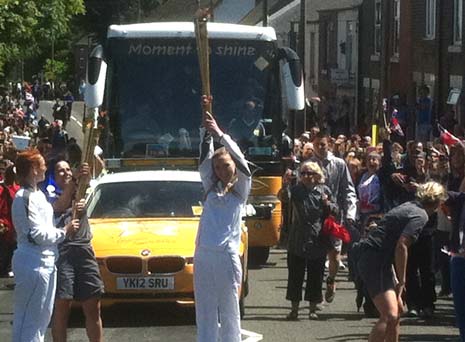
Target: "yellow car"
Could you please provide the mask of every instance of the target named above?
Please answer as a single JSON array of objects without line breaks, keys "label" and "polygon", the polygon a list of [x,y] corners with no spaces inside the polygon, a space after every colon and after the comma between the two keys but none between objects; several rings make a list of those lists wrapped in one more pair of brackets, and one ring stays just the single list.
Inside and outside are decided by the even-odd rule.
[{"label": "yellow car", "polygon": [[[93,235],[92,242],[105,286],[104,303],[150,301],[175,302],[182,305],[194,305],[193,274],[193,261],[196,234],[202,209],[202,203],[204,195],[199,173],[192,171],[170,171],[143,171],[123,172],[104,175],[93,188],[87,200],[87,210]],[[247,250],[248,240],[247,231],[244,225],[240,250],[244,274],[241,292],[241,309],[243,314],[243,304],[247,291]]]}]

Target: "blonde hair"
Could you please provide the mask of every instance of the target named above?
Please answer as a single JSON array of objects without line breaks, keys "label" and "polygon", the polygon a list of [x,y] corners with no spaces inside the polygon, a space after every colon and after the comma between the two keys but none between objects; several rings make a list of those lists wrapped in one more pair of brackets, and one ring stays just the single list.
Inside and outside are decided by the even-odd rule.
[{"label": "blonde hair", "polygon": [[315,162],[310,161],[306,161],[302,163],[299,169],[300,172],[305,168],[309,169],[310,171],[315,172],[318,176],[318,183],[323,184],[325,183],[325,177],[322,170],[319,165]]},{"label": "blonde hair", "polygon": [[420,203],[425,204],[436,204],[447,199],[445,188],[439,183],[431,181],[426,183],[419,185],[416,192],[416,198]]}]

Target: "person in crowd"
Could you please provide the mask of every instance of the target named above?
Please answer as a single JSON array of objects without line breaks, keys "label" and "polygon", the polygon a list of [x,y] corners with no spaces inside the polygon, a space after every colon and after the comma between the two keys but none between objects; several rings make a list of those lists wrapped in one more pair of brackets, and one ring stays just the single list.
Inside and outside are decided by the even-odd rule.
[{"label": "person in crowd", "polygon": [[405,291],[405,299],[408,311],[407,314],[408,317],[417,317],[420,315],[426,319],[432,318],[434,311],[434,302],[436,301],[435,284],[435,278],[433,264],[433,235],[437,226],[437,212],[430,216],[428,221],[419,235],[418,239],[410,246],[408,252],[409,256],[407,264]]},{"label": "person in crowd", "polygon": [[38,150],[28,150],[19,154],[15,164],[20,186],[12,205],[12,219],[17,235],[17,248],[14,254],[12,262],[16,285],[14,298],[13,341],[44,341],[44,336],[52,314],[56,283],[55,263],[58,252],[57,245],[64,240],[67,235],[77,232],[79,228],[79,220],[73,220],[66,224],[63,229],[56,228],[53,223],[53,208],[47,201],[45,195],[38,189],[38,183],[44,180],[45,174],[45,162]]},{"label": "person in crowd", "polygon": [[[84,209],[85,202],[83,198],[76,205],[80,226],[79,231],[71,236],[67,236],[59,245],[59,255],[57,263],[57,287],[52,327],[53,342],[65,342],[67,338],[67,326],[72,300],[80,302],[84,313],[87,336],[91,342],[98,342],[103,340],[102,322],[100,315],[100,298],[103,293],[103,283],[100,276],[99,269],[91,244],[92,235],[87,216]],[[73,213],[72,203],[75,198],[76,182],[70,165],[67,161],[61,160],[56,163],[54,170],[54,176],[56,187],[55,192],[56,196],[49,199],[53,207],[55,218],[59,226],[63,226],[72,220]],[[83,163],[77,179],[89,177],[89,166]]]},{"label": "person in crowd", "polygon": [[[329,136],[321,131],[314,139],[313,143],[315,151],[315,155],[311,160],[319,164],[322,169],[325,176],[325,183],[330,189],[334,199],[341,212],[341,221],[349,226],[353,226],[356,218],[357,210],[357,195],[347,166],[343,159],[335,157],[329,150]],[[336,288],[335,280],[339,267],[341,251],[342,251],[342,241],[331,237],[332,246],[329,250],[328,254],[329,264],[329,274],[326,280],[326,286],[325,299],[329,304],[334,300]]]},{"label": "person in crowd", "polygon": [[380,180],[377,174],[381,165],[381,156],[376,152],[371,152],[366,159],[366,163],[367,171],[363,174],[357,187],[358,192],[360,220],[361,227],[365,227],[370,216],[379,214],[382,210],[382,192]]},{"label": "person in crowd", "polygon": [[291,301],[292,308],[286,319],[291,320],[298,320],[299,303],[302,299],[302,287],[305,276],[307,270],[305,293],[305,300],[309,302],[309,319],[318,319],[317,310],[317,305],[323,301],[322,288],[327,248],[328,244],[320,234],[324,217],[323,212],[335,211],[335,203],[330,203],[331,191],[324,183],[325,179],[323,172],[316,162],[306,161],[300,165],[299,180],[297,185],[290,187],[291,181],[289,177],[284,177],[284,185],[279,194],[280,200],[286,203],[290,202],[291,210],[291,220],[289,229],[288,244],[287,250],[288,280],[286,299]]},{"label": "person in crowd", "polygon": [[304,144],[302,149],[300,158],[300,162],[304,162],[304,161],[308,160],[313,157],[314,153],[314,148],[313,143],[309,142],[308,142]]},{"label": "person in crowd", "polygon": [[420,95],[417,102],[417,109],[416,113],[417,115],[416,120],[417,124],[416,131],[416,136],[419,141],[424,142],[430,140],[432,123],[433,115],[433,101],[430,95],[430,90],[428,86],[424,85],[420,88],[419,93]]},{"label": "person in crowd", "polygon": [[448,199],[445,204],[449,208],[452,226],[451,242],[450,240],[449,250],[442,250],[451,256],[450,263],[451,289],[452,291],[456,316],[456,322],[460,332],[461,341],[465,342],[465,227],[465,193],[462,189],[460,192],[448,191]]},{"label": "person in crowd", "polygon": [[409,256],[409,246],[415,242],[429,218],[446,198],[445,188],[437,182],[429,182],[418,186],[416,194],[416,200],[404,203],[389,211],[379,223],[377,227],[371,231],[366,240],[362,240],[356,248],[358,250],[357,271],[377,309],[380,316],[369,336],[368,342],[383,341],[398,341],[400,327],[399,318],[404,309],[402,296],[405,288],[407,263]]},{"label": "person in crowd", "polygon": [[[197,341],[202,342],[217,341],[220,335],[222,341],[241,341],[240,322],[239,292],[242,276],[241,262],[239,256],[239,247],[241,235],[241,212],[246,201],[251,187],[251,175],[247,162],[238,145],[226,134],[219,128],[215,119],[210,113],[205,113],[200,134],[201,139],[199,169],[206,197],[196,239],[196,248],[194,258],[194,290],[196,301]],[[212,99],[203,95],[201,103],[206,104]],[[224,146],[214,151],[214,140]],[[215,273],[214,279],[210,276]],[[221,324],[220,329],[217,322]]]},{"label": "person in crowd", "polygon": [[396,169],[400,169],[402,166],[402,155],[404,151],[403,147],[399,143],[395,142],[393,144],[392,142],[391,153],[392,163],[393,163]]},{"label": "person in crowd", "polygon": [[362,162],[354,155],[351,156],[347,158],[347,166],[351,177],[352,183],[353,183],[355,187],[357,187],[362,173],[363,172],[362,167]]},{"label": "person in crowd", "polygon": [[243,105],[239,117],[233,118],[229,124],[228,131],[231,135],[239,144],[242,148],[257,144],[258,137],[265,137],[265,129],[263,124],[261,121],[261,111],[259,103],[253,99],[248,99]]},{"label": "person in crowd", "polygon": [[11,267],[11,261],[16,244],[16,238],[11,215],[12,204],[16,193],[19,189],[19,186],[16,182],[15,166],[12,164],[7,166],[5,171],[3,183],[0,183],[0,277],[7,276],[12,276]]}]

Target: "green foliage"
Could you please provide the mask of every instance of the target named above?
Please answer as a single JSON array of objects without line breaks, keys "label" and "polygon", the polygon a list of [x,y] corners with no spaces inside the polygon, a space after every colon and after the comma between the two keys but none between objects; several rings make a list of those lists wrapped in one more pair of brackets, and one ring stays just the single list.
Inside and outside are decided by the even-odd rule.
[{"label": "green foliage", "polygon": [[46,60],[44,67],[44,72],[46,79],[50,80],[56,83],[58,83],[62,81],[67,79],[68,72],[68,65],[64,62],[59,60],[55,60],[47,59]]},{"label": "green foliage", "polygon": [[[96,33],[98,40],[103,41],[107,31],[108,26],[112,24],[127,24],[131,23],[151,21],[150,16],[153,13],[162,5],[169,0],[134,0],[130,1],[124,0],[85,0],[86,12],[86,16],[78,18],[82,26],[87,28],[89,33],[90,32]],[[189,2],[194,0],[185,0]]]},{"label": "green foliage", "polygon": [[69,23],[72,17],[78,14],[83,14],[85,11],[83,0],[0,0],[0,77],[3,73],[5,63],[17,60],[36,56],[40,54],[41,50],[49,48],[52,41],[59,39],[69,32]]}]

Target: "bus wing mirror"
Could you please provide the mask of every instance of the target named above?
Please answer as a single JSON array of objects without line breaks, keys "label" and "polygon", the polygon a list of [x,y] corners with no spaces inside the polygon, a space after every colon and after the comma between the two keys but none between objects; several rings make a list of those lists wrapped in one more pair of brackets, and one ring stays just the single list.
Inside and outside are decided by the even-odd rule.
[{"label": "bus wing mirror", "polygon": [[292,110],[303,110],[305,106],[304,85],[302,67],[300,60],[296,52],[289,48],[279,48],[279,59],[283,62],[281,68],[282,72],[283,90],[286,96],[288,108]]},{"label": "bus wing mirror", "polygon": [[87,107],[92,108],[99,107],[103,102],[107,65],[104,59],[104,55],[103,48],[100,44],[93,49],[88,58],[87,69],[87,75],[86,86],[84,96],[85,102]]}]

